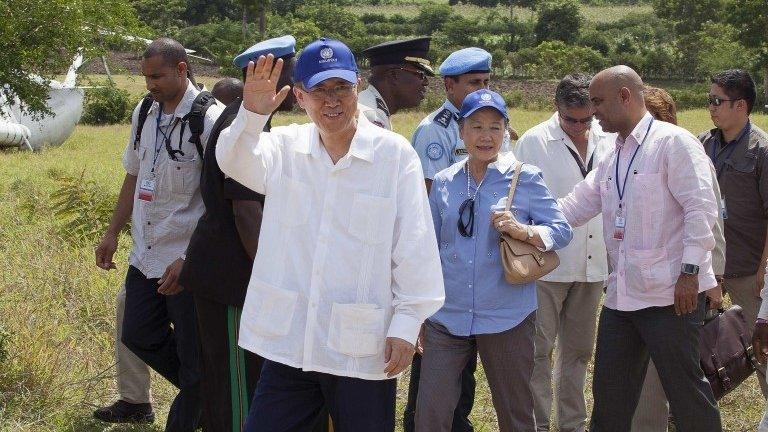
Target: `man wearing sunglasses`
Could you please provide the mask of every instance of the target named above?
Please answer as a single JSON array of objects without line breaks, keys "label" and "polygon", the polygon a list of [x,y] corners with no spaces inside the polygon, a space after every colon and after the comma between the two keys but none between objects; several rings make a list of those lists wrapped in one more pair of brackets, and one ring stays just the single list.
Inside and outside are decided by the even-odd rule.
[{"label": "man wearing sunglasses", "polygon": [[370,60],[371,72],[368,87],[358,95],[361,112],[373,123],[388,130],[392,130],[390,117],[401,109],[417,107],[425,98],[429,77],[434,75],[430,62],[426,58],[429,48],[431,38],[427,37],[399,41],[389,41],[366,49],[361,53]]},{"label": "man wearing sunglasses", "polygon": [[[600,217],[594,217],[586,224],[574,230],[573,241],[559,252],[560,266],[537,282],[538,309],[537,313],[534,366],[531,382],[538,431],[549,431],[553,402],[557,413],[555,429],[565,432],[584,430],[587,416],[584,394],[587,365],[593,354],[598,306],[608,274],[605,245],[602,236],[603,225]],[[516,144],[515,154],[519,160],[540,167],[545,181],[554,198],[563,198],[598,165],[599,161],[610,151],[615,134],[605,134],[593,116],[593,108],[589,98],[590,75],[572,74],[563,78],[556,88],[554,103],[556,111],[551,118],[527,131]],[[558,390],[553,398],[553,383]],[[553,373],[553,354],[556,350]]]},{"label": "man wearing sunglasses", "polygon": [[[715,128],[699,136],[715,167],[721,190],[720,210],[724,220],[726,245],[726,259],[723,286],[731,298],[732,303],[741,306],[748,323],[757,321],[755,334],[768,333],[768,320],[757,320],[768,252],[768,239],[766,235],[768,222],[768,135],[750,121],[750,114],[754,106],[756,97],[755,83],[748,72],[736,69],[721,72],[712,77],[710,92],[708,97],[710,114]],[[768,398],[768,388],[765,377],[765,364],[757,375],[763,395]]]}]

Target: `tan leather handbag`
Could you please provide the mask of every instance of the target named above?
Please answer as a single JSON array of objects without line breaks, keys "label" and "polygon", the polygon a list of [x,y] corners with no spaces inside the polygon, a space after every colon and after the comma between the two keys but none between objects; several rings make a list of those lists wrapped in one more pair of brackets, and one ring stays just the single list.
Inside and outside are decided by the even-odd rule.
[{"label": "tan leather handbag", "polygon": [[[535,281],[549,273],[559,266],[560,261],[556,252],[552,251],[541,252],[535,245],[515,239],[507,234],[501,234],[500,241],[500,252],[506,281],[511,284],[523,284]],[[511,182],[505,211],[509,211],[515,193],[523,163],[517,160],[514,169],[514,174]]]}]

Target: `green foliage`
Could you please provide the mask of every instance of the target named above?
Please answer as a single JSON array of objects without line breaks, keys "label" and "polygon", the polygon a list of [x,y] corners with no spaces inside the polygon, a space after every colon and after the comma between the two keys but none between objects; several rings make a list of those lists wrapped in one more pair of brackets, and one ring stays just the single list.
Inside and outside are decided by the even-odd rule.
[{"label": "green foliage", "polygon": [[652,0],[655,13],[660,17],[668,20],[674,23],[675,29],[678,35],[690,34],[699,30],[706,21],[717,19],[722,16],[723,10],[723,0]]},{"label": "green foliage", "polygon": [[522,70],[524,75],[532,77],[559,79],[567,74],[577,72],[594,73],[606,66],[606,58],[598,52],[591,48],[568,45],[561,41],[546,41],[533,48],[527,48],[510,55],[510,62],[514,68]]},{"label": "green foliage", "polygon": [[126,90],[118,88],[114,84],[87,90],[84,112],[80,122],[91,125],[107,125],[119,123],[127,119],[131,108],[131,100],[130,95]]},{"label": "green foliage", "polygon": [[[50,78],[68,68],[77,50],[83,47],[87,56],[98,52],[104,37],[99,34],[101,29],[141,33],[140,25],[135,12],[128,0],[77,0],[0,0],[0,84],[0,94],[10,101],[16,96],[24,102],[23,110],[37,114],[49,113],[46,103]],[[29,74],[36,74],[44,79],[37,79]]]},{"label": "green foliage", "polygon": [[[223,67],[225,72],[237,75],[241,73],[232,66],[232,59],[241,52],[244,47],[251,44],[243,40],[242,24],[231,20],[221,20],[193,26],[182,29],[176,34],[176,38],[187,48],[198,51],[198,55],[207,56]],[[255,33],[255,25],[251,24],[248,32]]]},{"label": "green foliage", "polygon": [[719,71],[736,68],[745,69],[750,69],[752,62],[749,50],[736,40],[737,34],[734,28],[726,24],[717,24],[709,22],[703,25],[701,31],[697,32],[693,37],[697,51],[696,60],[696,77],[705,80]]},{"label": "green foliage", "polygon": [[3,363],[9,358],[9,353],[10,333],[4,329],[4,328],[0,323],[0,368],[2,368]]},{"label": "green foliage", "polygon": [[538,19],[534,30],[539,43],[544,41],[557,40],[569,43],[575,42],[578,38],[580,28],[583,22],[578,1],[574,0],[547,0],[538,5]]},{"label": "green foliage", "polygon": [[414,20],[416,24],[417,33],[429,35],[441,29],[453,14],[452,8],[448,5],[440,4],[427,3],[420,8],[418,16]]},{"label": "green foliage", "polygon": [[173,35],[179,29],[186,27],[186,22],[182,19],[186,12],[187,4],[185,0],[134,0],[133,5],[137,12],[140,20],[148,26],[162,35]]},{"label": "green foliage", "polygon": [[77,244],[95,244],[100,236],[106,231],[110,221],[117,195],[108,191],[89,178],[85,177],[85,170],[78,176],[63,175],[55,179],[59,187],[50,195],[51,208],[59,221],[59,232],[63,238]]}]

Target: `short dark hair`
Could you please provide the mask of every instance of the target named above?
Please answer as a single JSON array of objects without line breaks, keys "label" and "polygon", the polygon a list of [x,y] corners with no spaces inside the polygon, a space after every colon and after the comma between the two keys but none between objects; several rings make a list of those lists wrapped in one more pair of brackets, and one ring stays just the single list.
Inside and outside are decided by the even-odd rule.
[{"label": "short dark hair", "polygon": [[756,88],[755,83],[749,72],[741,69],[730,69],[718,73],[711,78],[711,83],[721,87],[729,98],[734,99],[744,99],[747,104],[747,112],[751,114],[756,98]]},{"label": "short dark hair", "polygon": [[227,77],[218,81],[213,87],[211,91],[214,97],[225,105],[228,105],[236,99],[242,96],[243,90],[243,82],[237,78]]},{"label": "short dark hair", "polygon": [[181,62],[186,63],[189,69],[189,60],[185,48],[177,41],[171,38],[165,37],[157,38],[149,44],[143,54],[143,58],[146,59],[160,55],[166,63],[167,65],[175,67]]},{"label": "short dark hair", "polygon": [[592,78],[590,75],[579,73],[567,75],[561,80],[556,89],[555,94],[555,102],[557,106],[561,106],[567,108],[584,107],[590,104],[589,91],[590,82]]}]

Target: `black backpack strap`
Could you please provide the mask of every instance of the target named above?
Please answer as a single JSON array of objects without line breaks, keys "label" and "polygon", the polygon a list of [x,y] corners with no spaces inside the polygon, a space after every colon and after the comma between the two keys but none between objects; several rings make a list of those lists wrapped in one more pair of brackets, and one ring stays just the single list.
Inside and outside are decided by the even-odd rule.
[{"label": "black backpack strap", "polygon": [[183,117],[183,121],[189,124],[190,131],[191,135],[189,141],[195,145],[200,158],[202,160],[204,156],[201,136],[204,130],[204,123],[205,115],[209,107],[217,102],[216,100],[210,92],[206,91],[201,91],[196,97],[192,104],[190,112]]},{"label": "black backpack strap", "polygon": [[140,143],[140,139],[142,132],[143,126],[147,118],[149,110],[154,102],[154,100],[150,93],[148,94],[142,99],[139,111],[137,126],[135,134],[133,146],[136,151]]}]

